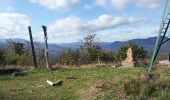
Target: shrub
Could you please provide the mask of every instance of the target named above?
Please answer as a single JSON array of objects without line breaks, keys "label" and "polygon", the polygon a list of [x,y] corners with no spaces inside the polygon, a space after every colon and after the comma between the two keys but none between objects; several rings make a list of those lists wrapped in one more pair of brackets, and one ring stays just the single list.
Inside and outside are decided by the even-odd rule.
[{"label": "shrub", "polygon": [[146,64],[147,58],[147,52],[143,49],[145,48],[141,47],[134,43],[130,41],[128,43],[121,46],[114,54],[114,58],[116,62],[121,61],[126,59],[126,55],[128,48],[132,48],[133,55],[133,59],[137,67],[138,66],[144,66]]}]

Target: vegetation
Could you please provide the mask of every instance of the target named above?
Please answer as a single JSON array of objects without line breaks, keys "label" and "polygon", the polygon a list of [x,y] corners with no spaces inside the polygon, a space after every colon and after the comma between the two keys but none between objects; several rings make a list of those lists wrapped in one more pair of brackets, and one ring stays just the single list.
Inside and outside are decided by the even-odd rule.
[{"label": "vegetation", "polygon": [[148,56],[146,51],[145,51],[143,47],[141,47],[130,41],[128,43],[121,46],[114,54],[115,61],[121,61],[126,59],[127,51],[128,48],[132,48],[133,55],[133,59],[135,63],[136,66],[145,66],[147,61]]},{"label": "vegetation", "polygon": [[[15,69],[15,71],[6,69],[0,69],[0,99],[15,99],[19,100],[26,99],[37,99],[64,100],[96,100],[110,100],[114,99],[123,100],[127,99],[132,100],[154,99],[159,100],[168,100],[170,96],[170,85],[169,68],[167,67],[162,68],[156,67],[153,72],[150,80],[145,74],[144,76],[145,71],[142,66],[145,66],[148,57],[147,53],[144,48],[137,45],[131,42],[131,41],[126,44],[122,45],[116,52],[109,51],[102,48],[97,45],[94,40],[95,35],[89,35],[84,38],[82,45],[79,49],[75,50],[70,49],[61,51],[58,52],[58,57],[50,60],[52,64],[57,64],[70,66],[75,65],[78,67],[71,67],[67,69],[59,68],[56,70],[49,71],[42,68],[34,69],[19,67],[21,69]],[[25,45],[21,43],[17,43],[10,41],[7,46],[8,47],[0,49],[0,65],[3,66],[9,65],[18,66],[32,66],[32,58],[30,46],[29,44]],[[120,62],[126,58],[126,53],[128,48],[132,48],[133,53],[133,57],[135,64],[138,68],[129,69],[119,68],[115,68],[111,67],[113,62],[115,64]],[[44,51],[36,47],[36,53],[38,64],[38,66],[45,66],[45,60]],[[61,86],[52,87],[46,83],[46,80],[56,81],[60,79],[64,81],[63,85]],[[21,70],[22,68],[23,76],[14,77],[13,72]],[[86,68],[79,68],[79,66],[88,64],[90,66]],[[75,77],[75,79],[67,79],[67,77]]]},{"label": "vegetation", "polygon": [[[30,45],[28,42],[26,45],[22,43],[12,42],[14,41],[8,41],[7,46],[3,48],[0,49],[0,65],[4,64],[2,65],[5,66],[32,66],[33,62],[32,58],[32,54]],[[45,61],[44,50],[42,50],[39,48],[37,48],[36,53],[36,55],[38,63],[39,66],[43,66],[45,65]]]},{"label": "vegetation", "polygon": [[[144,75],[146,71],[142,68],[125,69],[123,68],[113,68],[97,67],[95,68],[80,68],[64,69],[60,69],[52,71],[41,69],[32,70],[30,69],[25,69],[26,76],[12,77],[11,74],[1,74],[0,81],[0,99],[15,99],[19,100],[26,99],[33,99],[37,100],[41,99],[60,100],[95,100],[93,99],[102,100],[114,100],[112,99],[119,100],[125,99],[132,100],[148,99],[159,100],[169,100],[170,94],[170,84],[169,67],[163,69],[158,67],[154,70],[152,79],[148,80],[148,78]],[[53,87],[47,84],[46,80],[56,81],[60,79],[64,81],[62,86]],[[65,79],[71,76],[76,77],[76,79]]]},{"label": "vegetation", "polygon": [[123,45],[115,52],[110,51],[106,50],[103,49],[98,46],[95,45],[91,43],[85,42],[84,45],[82,45],[81,49],[75,50],[62,51],[59,56],[61,61],[60,63],[64,65],[74,65],[74,64],[79,66],[80,65],[84,64],[88,64],[100,62],[109,63],[118,63],[126,59],[126,55],[127,51],[128,48],[132,48],[133,52],[133,56],[135,64],[135,66],[145,66],[147,62],[147,57],[148,59],[147,53],[144,49],[143,47],[140,47],[134,43],[130,42],[127,42],[129,43]]},{"label": "vegetation", "polygon": [[[42,69],[37,69],[33,70],[29,69],[25,69],[23,70],[26,74],[26,76],[24,76],[12,77],[11,74],[1,74],[0,81],[0,99],[15,99],[19,100],[28,99],[34,99],[38,100],[42,99],[59,100],[79,100],[79,99],[84,97],[86,90],[87,88],[87,90],[92,86],[96,84],[100,85],[102,80],[110,80],[110,79],[114,80],[119,83],[119,79],[122,78],[126,78],[130,79],[134,77],[138,74],[144,72],[144,70],[140,68],[129,69],[117,68],[116,69],[112,68],[107,68],[101,67],[99,68],[84,68],[64,69],[59,69],[52,71],[50,71]],[[55,81],[59,80],[60,79],[64,81],[62,86],[58,87],[53,87],[47,84],[46,80]],[[78,78],[74,80],[70,79],[65,79],[70,76],[73,76]]]},{"label": "vegetation", "polygon": [[170,68],[168,67],[166,67],[160,68],[160,66],[155,68],[153,73],[152,74],[152,78],[148,80],[148,78],[147,77],[139,76],[135,79],[133,79],[125,84],[124,87],[126,92],[130,99],[135,99],[133,100],[140,99],[146,99],[163,100],[169,100],[170,98],[170,76],[168,75],[169,71],[168,71]]},{"label": "vegetation", "polygon": [[[104,49],[97,45],[96,44],[95,39],[95,35],[94,34],[90,34],[85,37],[80,48],[76,50],[72,50],[72,49],[60,51],[57,53],[53,55],[57,55],[56,56],[52,58],[50,56],[50,63],[54,65],[58,64],[59,65],[65,65],[70,66],[74,65],[78,66],[82,65],[98,63],[114,63],[116,64],[122,61],[123,60],[125,60],[126,56],[127,49],[130,47],[132,48],[134,61],[137,67],[138,66],[145,66],[147,59],[147,52],[141,47],[131,42],[127,42],[129,43],[123,45],[115,52],[109,51]],[[2,53],[0,58],[1,60],[0,65],[3,61],[3,65],[26,66],[30,66],[33,64],[32,61],[31,47],[29,43],[28,42],[25,46],[23,43],[16,43],[12,41],[8,41],[8,43],[7,47],[2,50],[0,50],[0,53]],[[38,62],[38,66],[45,66],[45,61],[44,50],[39,48],[36,48],[36,58]]]}]

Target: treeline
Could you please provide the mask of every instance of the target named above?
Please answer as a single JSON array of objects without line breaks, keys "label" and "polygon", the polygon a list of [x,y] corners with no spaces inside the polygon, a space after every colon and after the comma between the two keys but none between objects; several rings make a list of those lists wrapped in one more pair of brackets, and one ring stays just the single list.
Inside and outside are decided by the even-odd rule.
[{"label": "treeline", "polygon": [[94,48],[85,48],[87,49],[82,49],[72,50],[70,49],[65,51],[61,51],[59,57],[59,64],[64,65],[76,65],[78,66],[86,64],[98,63],[103,62],[108,63],[112,63],[114,61],[113,52],[111,51],[104,50],[102,49],[98,50]]},{"label": "treeline", "polygon": [[134,43],[130,42],[127,42],[129,43],[123,45],[117,50],[115,52],[103,49],[99,47],[93,46],[89,46],[86,44],[84,44],[81,48],[76,50],[72,50],[70,49],[65,51],[61,51],[59,57],[59,64],[64,65],[76,65],[78,66],[86,64],[101,63],[113,63],[118,66],[120,66],[121,62],[122,61],[126,59],[127,50],[128,48],[132,48],[133,52],[133,58],[136,66],[145,66],[147,63],[148,58],[147,53],[144,49],[143,47],[140,47]]},{"label": "treeline", "polygon": [[[110,50],[106,50],[97,45],[96,44],[94,40],[95,36],[96,35],[87,35],[89,36],[85,37],[80,48],[75,50],[71,50],[73,49],[59,51],[53,54],[50,54],[49,56],[50,60],[50,64],[55,65],[72,65],[79,66],[87,64],[102,63],[113,63],[117,65],[120,65],[122,61],[126,59],[126,53],[128,48],[130,47],[132,48],[134,61],[137,67],[138,66],[144,66],[147,62],[147,53],[144,49],[144,48],[137,45],[135,43],[129,42],[121,46],[120,47],[119,49],[114,52]],[[12,41],[8,41],[7,45],[5,48],[1,48],[0,51],[0,65],[7,66],[7,65],[22,66],[32,66],[33,64],[32,56],[31,51],[31,47],[29,43],[29,42],[25,45],[22,43],[16,43]],[[36,57],[38,64],[39,67],[41,67],[45,66],[45,61],[44,50],[40,48],[38,48],[37,44],[35,44],[36,50]]]}]

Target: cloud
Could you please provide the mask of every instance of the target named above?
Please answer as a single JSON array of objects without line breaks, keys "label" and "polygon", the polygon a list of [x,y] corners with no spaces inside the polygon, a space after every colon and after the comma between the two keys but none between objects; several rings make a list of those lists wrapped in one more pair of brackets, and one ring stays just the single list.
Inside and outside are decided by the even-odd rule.
[{"label": "cloud", "polygon": [[159,7],[163,2],[163,0],[134,0],[137,6],[141,7],[150,8],[148,9],[153,9]]},{"label": "cloud", "polygon": [[110,6],[119,10],[124,9],[126,5],[131,1],[129,0],[95,0],[96,4],[99,6],[106,8],[109,6]]},{"label": "cloud", "polygon": [[94,33],[99,31],[111,29],[115,29],[117,27],[122,26],[126,26],[133,25],[137,23],[144,22],[142,21],[147,20],[143,18],[127,17],[116,17],[109,15],[102,15],[98,17],[98,18],[90,20],[81,19],[81,18],[73,16],[68,17],[63,19],[57,20],[53,23],[48,26],[48,30],[50,34],[49,36],[52,37],[56,37],[67,36],[72,35],[70,36],[77,35],[81,35],[87,33]]},{"label": "cloud", "polygon": [[[141,25],[143,26],[139,25],[137,26],[124,28],[123,30],[120,28],[119,28],[112,30],[100,31],[96,33],[98,38],[102,40],[101,41],[109,42],[118,41],[125,41],[133,39],[145,38],[157,36],[158,32],[158,27],[156,26],[154,26],[150,24],[151,25],[143,25],[145,26]],[[101,37],[106,37],[104,38],[99,38]]]},{"label": "cloud", "polygon": [[0,36],[3,37],[12,37],[19,38],[23,38],[25,37],[27,32],[26,29],[27,31],[27,26],[30,25],[30,20],[28,16],[24,14],[14,13],[0,13]]},{"label": "cloud", "polygon": [[59,10],[68,9],[73,6],[80,2],[80,0],[31,0],[31,2],[39,4],[42,6],[43,6],[51,10]]},{"label": "cloud", "polygon": [[126,8],[127,6],[131,4],[137,6],[138,7],[150,9],[154,9],[158,7],[162,4],[162,0],[95,0],[95,4],[101,7],[108,8],[106,7],[111,7],[117,10],[122,10]]}]

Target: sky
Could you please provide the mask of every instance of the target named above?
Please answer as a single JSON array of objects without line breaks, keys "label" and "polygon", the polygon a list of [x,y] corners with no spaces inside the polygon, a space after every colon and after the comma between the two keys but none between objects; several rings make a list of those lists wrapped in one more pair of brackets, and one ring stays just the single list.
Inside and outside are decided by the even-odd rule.
[{"label": "sky", "polygon": [[81,40],[88,34],[96,34],[96,41],[101,42],[126,41],[131,39],[144,38],[152,37],[157,35],[163,11],[164,5],[165,0],[0,0],[0,38],[18,38],[25,39],[29,40],[28,26],[31,26],[34,39],[34,41],[43,41],[44,37],[43,36],[42,24],[43,25],[47,26],[48,40],[49,43],[64,43],[77,42]]}]

